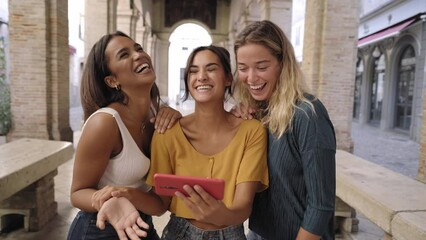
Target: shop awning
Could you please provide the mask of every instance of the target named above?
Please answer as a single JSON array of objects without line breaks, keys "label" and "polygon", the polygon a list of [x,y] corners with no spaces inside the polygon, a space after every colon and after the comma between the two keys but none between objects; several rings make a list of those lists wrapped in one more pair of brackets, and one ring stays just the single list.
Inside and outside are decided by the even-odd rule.
[{"label": "shop awning", "polygon": [[371,43],[377,42],[386,38],[397,35],[417,19],[413,18],[397,24],[386,29],[372,34],[363,38],[358,40],[358,47],[362,47],[366,45],[373,44]]}]

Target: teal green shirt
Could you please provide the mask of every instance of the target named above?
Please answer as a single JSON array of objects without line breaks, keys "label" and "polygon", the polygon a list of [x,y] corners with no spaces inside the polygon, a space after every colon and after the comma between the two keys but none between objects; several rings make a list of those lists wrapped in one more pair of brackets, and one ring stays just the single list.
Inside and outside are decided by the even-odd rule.
[{"label": "teal green shirt", "polygon": [[[335,181],[336,183],[335,162],[336,144],[334,128],[329,118],[327,111],[321,102],[317,99],[312,101],[315,109],[315,114],[306,103],[299,105],[300,109],[296,109],[292,123],[294,127],[278,139],[269,133],[268,146],[269,188],[256,195],[251,216],[249,220],[249,228],[264,238],[274,240],[295,240],[300,227],[314,234],[322,236],[321,239],[326,240],[334,239]],[[311,100],[313,96],[307,95]]]}]

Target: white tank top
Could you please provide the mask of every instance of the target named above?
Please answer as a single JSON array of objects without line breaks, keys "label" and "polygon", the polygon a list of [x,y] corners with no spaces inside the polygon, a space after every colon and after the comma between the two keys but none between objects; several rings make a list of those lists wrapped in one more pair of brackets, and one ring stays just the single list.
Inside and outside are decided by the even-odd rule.
[{"label": "white tank top", "polygon": [[121,135],[123,146],[122,151],[114,157],[110,159],[105,171],[98,184],[99,189],[107,185],[132,187],[141,189],[143,191],[147,192],[152,188],[144,182],[150,166],[150,159],[144,155],[137,145],[126,127],[117,111],[111,108],[101,108],[91,115],[86,122],[94,115],[100,112],[111,114],[115,119],[119,128]]}]

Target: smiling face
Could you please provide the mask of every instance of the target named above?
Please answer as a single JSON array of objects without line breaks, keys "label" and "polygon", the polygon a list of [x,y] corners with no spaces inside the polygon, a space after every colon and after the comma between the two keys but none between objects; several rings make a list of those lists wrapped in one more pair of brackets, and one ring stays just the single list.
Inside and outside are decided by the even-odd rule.
[{"label": "smiling face", "polygon": [[224,96],[225,88],[231,86],[232,79],[228,76],[225,75],[224,69],[219,58],[216,54],[209,50],[203,50],[198,52],[197,52],[193,59],[192,64],[190,64],[188,72],[188,85],[189,91],[192,97],[198,102],[208,101],[213,98],[223,101]]},{"label": "smiling face", "polygon": [[237,53],[236,51],[237,62],[238,80],[243,82],[253,98],[258,101],[269,101],[280,77],[281,65],[276,58],[267,48],[260,44],[248,43],[238,48]]},{"label": "smiling face", "polygon": [[128,37],[116,36],[110,40],[106,49],[105,55],[108,60],[108,67],[112,75],[106,77],[105,80],[110,87],[114,87],[119,84],[123,90],[128,89],[132,89],[140,85],[141,82],[146,83],[153,84],[155,80],[155,73],[152,67],[151,58],[146,54],[141,46]]}]

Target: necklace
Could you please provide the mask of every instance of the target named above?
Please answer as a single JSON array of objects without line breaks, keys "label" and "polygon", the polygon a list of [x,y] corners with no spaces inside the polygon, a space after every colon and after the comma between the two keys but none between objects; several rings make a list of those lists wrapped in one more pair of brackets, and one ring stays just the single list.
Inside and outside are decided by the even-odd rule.
[{"label": "necklace", "polygon": [[[144,131],[146,127],[146,121],[149,116],[149,114],[148,112],[148,116],[145,117],[145,119],[142,123],[141,128],[140,126],[140,131],[143,136],[144,132]],[[155,113],[153,112],[153,108],[150,107],[149,111],[155,116]]]},{"label": "necklace", "polygon": [[144,131],[146,127],[146,123],[144,121],[140,128],[140,131],[143,136],[144,132]]}]

